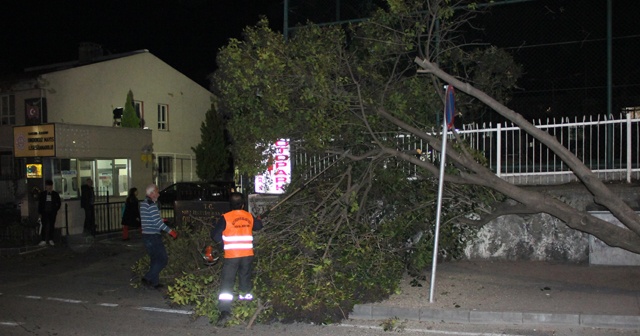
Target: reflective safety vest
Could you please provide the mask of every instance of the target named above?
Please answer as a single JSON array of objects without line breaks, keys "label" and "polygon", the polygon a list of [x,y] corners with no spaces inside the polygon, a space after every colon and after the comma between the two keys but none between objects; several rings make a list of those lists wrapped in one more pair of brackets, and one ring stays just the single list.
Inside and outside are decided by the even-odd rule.
[{"label": "reflective safety vest", "polygon": [[253,229],[253,216],[248,212],[244,210],[233,210],[222,215],[224,216],[226,224],[226,227],[222,233],[222,238],[224,246],[224,258],[236,258],[250,256],[254,256],[253,245],[253,237],[252,233]]}]

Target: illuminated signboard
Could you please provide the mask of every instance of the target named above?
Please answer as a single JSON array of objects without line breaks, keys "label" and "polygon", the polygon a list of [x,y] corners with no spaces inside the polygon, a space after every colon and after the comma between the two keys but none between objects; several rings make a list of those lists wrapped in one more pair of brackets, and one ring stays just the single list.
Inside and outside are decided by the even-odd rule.
[{"label": "illuminated signboard", "polygon": [[29,178],[42,178],[42,164],[27,164],[26,167],[26,177]]},{"label": "illuminated signboard", "polygon": [[285,188],[291,181],[291,169],[290,150],[289,139],[280,139],[268,148],[265,152],[269,157],[267,164],[268,166],[267,171],[262,174],[255,177],[255,193],[276,194],[283,194]]},{"label": "illuminated signboard", "polygon": [[41,124],[43,125],[19,126],[13,127],[14,137],[14,157],[51,157],[55,156],[55,124]]}]

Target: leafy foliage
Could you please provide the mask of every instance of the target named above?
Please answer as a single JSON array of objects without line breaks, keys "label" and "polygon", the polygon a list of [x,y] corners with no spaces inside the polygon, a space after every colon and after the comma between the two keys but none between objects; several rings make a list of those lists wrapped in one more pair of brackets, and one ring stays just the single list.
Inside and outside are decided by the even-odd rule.
[{"label": "leafy foliage", "polygon": [[[211,292],[217,289],[219,281],[217,275],[221,269],[219,264],[209,267],[204,264],[200,253],[205,246],[212,244],[209,235],[209,226],[197,224],[193,226],[179,226],[175,229],[181,234],[177,240],[165,235],[163,239],[169,258],[168,266],[159,274],[162,282],[168,283],[169,296],[173,303],[182,305],[195,304],[194,310],[197,314],[211,317],[212,313],[217,314],[214,308],[212,312],[213,302],[217,299],[217,295],[212,296]],[[140,278],[149,270],[149,257],[145,255],[132,266],[132,271]],[[138,287],[139,283],[134,281],[133,286]]]},{"label": "leafy foliage", "polygon": [[174,279],[175,283],[169,287],[169,297],[172,303],[180,305],[192,305],[195,316],[205,316],[212,322],[218,319],[219,313],[217,309],[217,298],[213,284],[216,277],[212,274],[201,274],[197,275],[193,273],[189,273],[185,272],[183,275]]},{"label": "leafy foliage", "polygon": [[[262,144],[268,144],[279,138],[291,139],[296,152],[319,157],[328,156],[340,161],[317,180],[304,182],[316,167],[299,164],[295,165],[294,182],[286,190],[301,190],[268,215],[266,229],[255,237],[256,263],[255,294],[270,307],[259,314],[263,320],[331,322],[345,318],[355,303],[381,301],[397,290],[398,281],[405,270],[418,275],[431,263],[436,208],[437,182],[429,165],[421,165],[408,172],[406,161],[428,159],[405,153],[407,149],[421,149],[431,154],[434,149],[411,134],[399,135],[398,126],[381,115],[380,111],[390,111],[394,117],[426,131],[436,126],[442,110],[442,84],[416,72],[414,55],[437,55],[439,63],[464,75],[471,74],[491,90],[501,90],[506,97],[519,72],[510,71],[511,79],[501,79],[507,74],[498,72],[500,60],[508,60],[508,55],[492,51],[469,52],[457,47],[449,33],[465,19],[443,1],[389,0],[389,10],[378,10],[370,20],[357,24],[341,26],[302,25],[287,42],[279,33],[270,30],[266,20],[246,29],[243,40],[232,39],[217,55],[218,70],[212,77],[212,89],[216,94],[231,136],[234,162],[241,173],[251,175],[265,170]],[[466,240],[473,231],[455,220],[501,197],[483,188],[447,184],[444,193],[440,247],[438,253],[441,258],[460,257]],[[211,287],[217,280],[186,274],[180,277],[180,301],[205,305],[200,290]],[[233,314],[241,320],[253,307],[235,305]],[[458,167],[450,165],[446,168],[450,176],[462,174]],[[454,144],[460,151],[470,151],[462,141]],[[465,109],[473,112],[475,102],[470,100]],[[436,18],[443,30],[434,30]],[[484,56],[496,62],[487,65]],[[435,164],[439,158],[428,157]]]},{"label": "leafy foliage", "polygon": [[121,123],[122,127],[135,128],[140,128],[140,118],[137,116],[136,111],[133,105],[133,92],[129,89],[126,100],[122,117]]}]

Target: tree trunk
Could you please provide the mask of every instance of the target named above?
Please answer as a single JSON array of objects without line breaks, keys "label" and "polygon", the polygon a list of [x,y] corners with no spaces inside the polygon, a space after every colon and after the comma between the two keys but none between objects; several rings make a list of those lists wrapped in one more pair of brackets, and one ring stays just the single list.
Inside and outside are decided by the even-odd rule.
[{"label": "tree trunk", "polygon": [[[457,79],[438,68],[435,64],[416,57],[415,62],[428,73],[432,74],[452,85],[458,90],[476,98],[506,118],[510,120],[552,150],[573,172],[594,196],[594,201],[606,207],[622,223],[630,230],[622,228],[592,216],[586,212],[578,210],[558,200],[547,197],[540,193],[522,189],[499,178],[492,172],[449,146],[447,154],[455,162],[470,170],[474,174],[460,176],[470,183],[489,187],[508,196],[532,209],[550,214],[562,220],[570,227],[593,235],[610,245],[620,247],[640,254],[640,217],[625,203],[616,195],[587,167],[574,155],[551,135],[537,128],[520,115],[471,85]],[[382,115],[396,124],[421,137],[429,142],[434,142],[434,138],[417,129],[405,124],[382,111]],[[436,142],[434,148],[439,148]]]}]

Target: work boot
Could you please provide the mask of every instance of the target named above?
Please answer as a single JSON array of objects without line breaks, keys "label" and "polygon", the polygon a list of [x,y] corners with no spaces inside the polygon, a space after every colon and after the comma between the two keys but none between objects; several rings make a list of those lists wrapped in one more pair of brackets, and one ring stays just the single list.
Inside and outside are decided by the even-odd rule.
[{"label": "work boot", "polygon": [[216,326],[220,327],[224,327],[230,318],[231,316],[230,312],[226,311],[222,311],[220,314],[218,319],[216,323]]},{"label": "work boot", "polygon": [[142,285],[148,288],[154,288],[154,285],[148,280],[144,278],[142,278],[141,281]]}]

